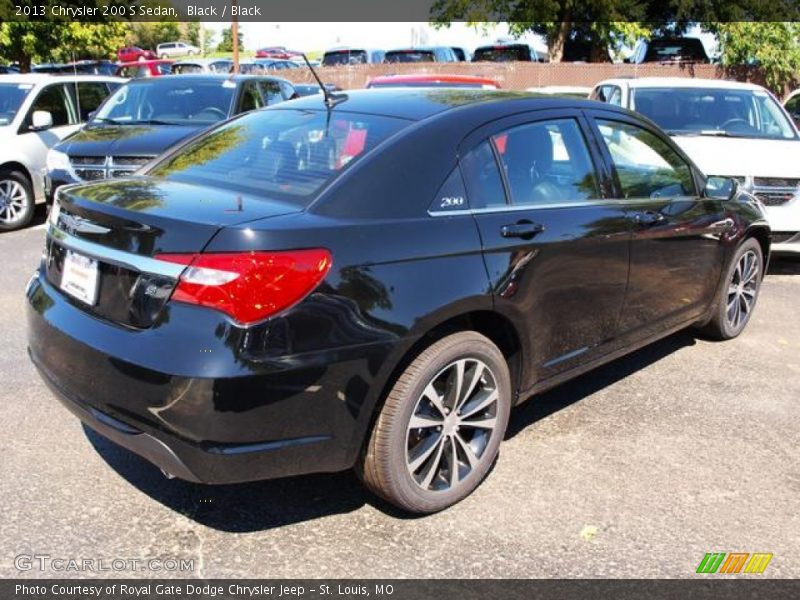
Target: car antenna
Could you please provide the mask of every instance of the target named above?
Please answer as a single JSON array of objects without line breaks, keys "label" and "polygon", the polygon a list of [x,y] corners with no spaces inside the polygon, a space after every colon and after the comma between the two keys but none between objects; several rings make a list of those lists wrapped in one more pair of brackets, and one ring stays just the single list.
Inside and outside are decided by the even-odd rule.
[{"label": "car antenna", "polygon": [[331,109],[338,104],[347,100],[348,96],[345,94],[336,94],[331,92],[323,83],[304,52],[300,52],[295,53],[302,56],[305,62],[321,89],[324,98],[324,102],[328,109]]}]

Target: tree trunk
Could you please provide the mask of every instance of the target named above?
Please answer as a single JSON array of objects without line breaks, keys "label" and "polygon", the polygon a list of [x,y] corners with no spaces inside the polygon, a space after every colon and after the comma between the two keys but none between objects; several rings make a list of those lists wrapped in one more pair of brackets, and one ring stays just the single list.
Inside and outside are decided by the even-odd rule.
[{"label": "tree trunk", "polygon": [[29,73],[31,69],[31,57],[28,55],[21,55],[17,57],[19,65],[20,73]]},{"label": "tree trunk", "polygon": [[563,58],[565,44],[571,28],[571,23],[568,21],[563,21],[558,24],[557,28],[552,34],[548,36],[548,46],[549,62],[561,62]]}]

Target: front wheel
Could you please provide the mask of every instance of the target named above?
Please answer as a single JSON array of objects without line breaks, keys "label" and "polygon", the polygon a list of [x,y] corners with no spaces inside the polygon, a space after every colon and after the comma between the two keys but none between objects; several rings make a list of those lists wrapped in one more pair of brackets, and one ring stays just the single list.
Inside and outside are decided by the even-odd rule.
[{"label": "front wheel", "polygon": [[710,322],[702,328],[703,333],[714,339],[725,340],[737,337],[744,329],[751,317],[756,304],[763,276],[763,253],[760,245],[756,239],[748,238],[738,248],[718,291],[716,305]]},{"label": "front wheel", "polygon": [[484,479],[495,460],[508,423],[512,393],[508,366],[500,350],[487,338],[475,332],[461,332],[442,339],[426,349],[406,368],[389,393],[374,426],[359,468],[360,477],[372,491],[398,507],[413,513],[432,513],[451,506],[468,496]]},{"label": "front wheel", "polygon": [[18,229],[27,225],[33,217],[35,201],[32,186],[26,175],[18,171],[1,169],[0,174],[0,231],[8,231]]}]

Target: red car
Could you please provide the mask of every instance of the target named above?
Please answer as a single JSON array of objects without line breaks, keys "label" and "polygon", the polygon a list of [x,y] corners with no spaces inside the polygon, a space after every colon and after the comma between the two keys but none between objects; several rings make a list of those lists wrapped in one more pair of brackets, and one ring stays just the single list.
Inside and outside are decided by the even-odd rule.
[{"label": "red car", "polygon": [[396,75],[375,77],[368,82],[367,88],[421,87],[438,87],[484,89],[500,89],[500,85],[496,81],[487,78],[472,76],[437,74]]},{"label": "red car", "polygon": [[258,58],[289,59],[297,55],[298,53],[287,50],[285,47],[280,46],[276,47],[266,47],[257,50],[255,57]]},{"label": "red car", "polygon": [[171,66],[174,61],[165,59],[159,59],[155,60],[141,60],[119,64],[115,73],[116,76],[128,78],[150,77],[154,77],[171,74]]},{"label": "red car", "polygon": [[155,53],[149,50],[144,50],[138,47],[126,47],[118,50],[117,55],[119,62],[123,63],[156,59],[158,58]]}]

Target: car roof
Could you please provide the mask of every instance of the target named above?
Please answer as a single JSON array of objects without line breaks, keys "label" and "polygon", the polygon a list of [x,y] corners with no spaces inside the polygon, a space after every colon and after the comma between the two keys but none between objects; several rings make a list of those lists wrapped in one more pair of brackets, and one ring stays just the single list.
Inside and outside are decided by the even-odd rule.
[{"label": "car roof", "polygon": [[35,73],[23,74],[9,74],[0,75],[0,83],[39,84],[62,82],[87,81],[87,80],[117,82],[125,82],[124,78],[117,77],[106,75],[82,74],[75,75],[61,74]]},{"label": "car roof", "polygon": [[645,77],[633,79],[617,78],[604,80],[596,84],[595,87],[612,84],[617,85],[622,87],[626,86],[630,88],[659,88],[663,87],[676,88],[701,88],[724,89],[755,90],[763,90],[764,88],[755,84],[727,80],[694,78],[666,77]]},{"label": "car roof", "polygon": [[[345,93],[337,92],[335,96],[347,95],[347,99],[333,107],[332,112],[372,114],[414,120],[420,120],[447,112],[472,110],[479,111],[491,107],[498,114],[495,118],[510,114],[509,110],[516,112],[553,108],[600,108],[630,114],[627,110],[594,101],[573,98],[539,95],[516,91],[442,88],[376,88],[364,90],[352,90]],[[276,105],[274,110],[287,109],[299,109],[326,110],[322,93],[293,100],[289,103]]]},{"label": "car roof", "polygon": [[278,77],[261,75],[239,74],[215,73],[191,73],[189,74],[171,74],[158,77],[148,78],[142,78],[134,80],[139,84],[160,85],[167,81],[179,80],[184,81],[208,81],[212,82],[217,81],[222,82],[227,81],[240,82],[250,80],[259,80],[268,79],[285,81]]}]

